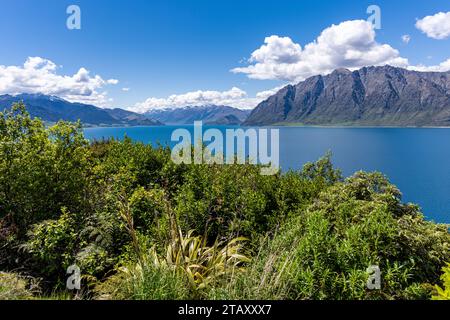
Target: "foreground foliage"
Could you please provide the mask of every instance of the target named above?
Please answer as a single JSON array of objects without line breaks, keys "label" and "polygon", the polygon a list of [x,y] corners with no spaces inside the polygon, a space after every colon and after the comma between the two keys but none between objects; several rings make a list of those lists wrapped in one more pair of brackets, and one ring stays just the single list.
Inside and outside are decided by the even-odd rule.
[{"label": "foreground foliage", "polygon": [[442,282],[443,284],[443,288],[438,285],[435,286],[436,292],[433,296],[433,300],[450,300],[450,265],[449,263],[446,268],[445,266],[443,269],[443,274],[441,277]]},{"label": "foreground foliage", "polygon": [[[263,177],[258,167],[250,165],[176,165],[170,160],[170,149],[133,142],[129,139],[88,142],[84,139],[80,125],[61,122],[48,129],[37,119],[32,120],[20,104],[0,115],[0,269],[8,276],[0,277],[0,299],[25,299],[43,295],[66,298],[66,268],[74,264],[80,267],[83,277],[83,290],[77,293],[77,298],[123,299],[429,299],[433,294],[448,298],[448,273],[441,279],[441,270],[450,259],[450,237],[447,226],[425,221],[418,207],[401,201],[401,192],[381,174],[360,172],[346,179],[332,166],[329,155],[296,171]],[[381,290],[367,290],[367,267],[377,265],[381,270]],[[444,287],[434,288],[443,281]]]}]

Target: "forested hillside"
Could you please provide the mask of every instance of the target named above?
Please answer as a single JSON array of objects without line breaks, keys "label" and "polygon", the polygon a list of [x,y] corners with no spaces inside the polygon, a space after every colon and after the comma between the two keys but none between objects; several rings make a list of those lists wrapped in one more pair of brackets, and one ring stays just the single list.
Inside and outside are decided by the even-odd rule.
[{"label": "forested hillside", "polygon": [[[303,170],[262,176],[258,167],[251,165],[177,165],[172,162],[169,148],[157,148],[127,139],[89,142],[84,138],[79,124],[61,122],[47,129],[39,119],[31,120],[23,105],[16,105],[13,109],[0,114],[0,299],[71,298],[96,299],[413,299],[448,298],[448,273],[440,278],[450,257],[450,237],[448,226],[425,221],[417,205],[402,203],[400,191],[380,173],[358,172],[346,179],[332,165],[330,155],[304,166]],[[74,264],[80,267],[82,278],[81,290],[74,292],[66,290],[67,268]],[[369,290],[366,285],[368,275],[366,271],[371,264],[381,267],[381,290]]]}]

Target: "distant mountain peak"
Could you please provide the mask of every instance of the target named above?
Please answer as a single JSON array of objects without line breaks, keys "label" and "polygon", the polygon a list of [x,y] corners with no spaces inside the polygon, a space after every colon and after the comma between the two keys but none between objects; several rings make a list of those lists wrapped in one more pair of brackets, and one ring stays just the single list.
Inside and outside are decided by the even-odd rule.
[{"label": "distant mountain peak", "polygon": [[221,124],[236,125],[242,123],[246,118],[250,112],[249,110],[242,110],[229,106],[208,104],[210,105],[196,106],[189,106],[173,108],[159,109],[155,109],[147,111],[145,114],[155,119],[167,124],[193,124],[194,121],[202,121],[206,124]]},{"label": "distant mountain peak", "polygon": [[332,73],[333,74],[350,74],[353,72],[346,68],[337,68],[339,69],[335,69]]},{"label": "distant mountain peak", "polygon": [[0,96],[0,110],[10,108],[13,103],[19,102],[23,101],[28,111],[32,117],[37,117],[47,122],[56,122],[60,120],[72,121],[73,122],[79,120],[85,125],[106,126],[122,126],[145,125],[161,125],[160,121],[155,121],[148,117],[129,111],[118,108],[112,109],[104,109],[91,105],[79,103],[72,103],[59,97],[51,95],[47,95],[40,93],[21,93],[23,94],[11,95],[8,94]]}]

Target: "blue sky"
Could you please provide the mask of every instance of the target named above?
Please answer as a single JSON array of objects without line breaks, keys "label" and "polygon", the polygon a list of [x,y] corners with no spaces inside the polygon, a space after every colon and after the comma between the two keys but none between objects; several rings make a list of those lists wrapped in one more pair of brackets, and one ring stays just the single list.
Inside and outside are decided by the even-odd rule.
[{"label": "blue sky", "polygon": [[[43,93],[57,93],[69,99],[121,107],[132,107],[153,97],[162,99],[149,101],[150,106],[167,104],[165,98],[171,95],[210,90],[209,94],[221,100],[220,92],[227,92],[234,87],[240,89],[225,95],[232,102],[235,93],[242,104],[245,99],[251,100],[259,92],[275,88],[289,82],[299,81],[313,72],[327,72],[327,68],[310,67],[312,71],[299,72],[309,67],[310,59],[294,66],[291,59],[306,60],[299,54],[279,51],[296,49],[297,43],[303,51],[305,45],[314,41],[326,28],[346,21],[365,20],[369,16],[366,12],[367,6],[374,4],[380,6],[382,29],[375,30],[377,46],[368,44],[373,52],[387,45],[391,47],[386,54],[390,57],[376,61],[391,61],[392,56],[408,60],[408,66],[436,66],[450,58],[450,38],[444,33],[440,40],[432,36],[433,25],[424,31],[416,27],[416,20],[442,12],[450,12],[449,0],[407,1],[283,1],[193,0],[189,1],[103,0],[66,1],[62,0],[2,0],[0,6],[0,25],[2,45],[0,51],[0,65],[5,73],[14,75],[14,80],[0,75],[0,93],[16,93],[20,90],[38,91],[41,85]],[[33,73],[34,82],[30,85],[27,73],[19,73],[13,66],[22,67],[29,56],[50,60],[55,66],[46,64],[45,71]],[[66,8],[73,3],[81,8],[81,30],[69,30],[66,26]],[[266,51],[259,53],[260,61],[247,61],[255,51],[263,45],[266,37],[276,35]],[[244,68],[259,62],[262,68],[281,69],[270,74],[247,69],[236,72],[229,71],[238,67]],[[90,91],[80,85],[85,75],[84,70],[89,70]],[[70,77],[78,73],[77,78],[60,81],[53,75],[48,76],[45,72]],[[325,57],[337,62],[336,67],[347,66],[348,62],[341,62],[339,58]],[[371,63],[361,59],[354,67]],[[410,35],[409,43],[402,41],[402,35]],[[320,46],[314,51],[319,57],[324,46]],[[55,87],[52,81],[57,82],[58,89],[53,92],[50,88]],[[41,66],[43,62],[38,61],[31,66]],[[101,79],[92,79],[97,74]],[[84,90],[81,95],[75,90]],[[175,101],[184,101],[185,96]],[[90,96],[92,90],[97,94]]]}]

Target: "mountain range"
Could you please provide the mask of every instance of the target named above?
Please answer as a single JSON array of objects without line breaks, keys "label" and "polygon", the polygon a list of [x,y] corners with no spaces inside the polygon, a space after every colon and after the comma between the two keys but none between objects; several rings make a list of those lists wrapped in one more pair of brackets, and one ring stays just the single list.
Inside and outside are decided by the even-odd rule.
[{"label": "mountain range", "polygon": [[239,125],[245,120],[250,113],[250,110],[242,110],[228,106],[214,105],[207,105],[203,106],[188,106],[180,108],[171,108],[151,110],[145,114],[152,118],[167,124],[193,124],[194,121],[203,121],[203,124],[210,125]]},{"label": "mountain range", "polygon": [[145,126],[162,125],[162,123],[146,116],[119,108],[111,109],[107,109],[101,108],[91,105],[79,103],[73,103],[65,100],[58,97],[41,94],[21,94],[17,95],[0,95],[0,111],[10,108],[13,103],[19,102],[23,101],[27,110],[32,117],[39,117],[44,121],[53,123],[62,120],[74,122],[80,120],[86,126]]},{"label": "mountain range", "polygon": [[353,125],[388,126],[450,126],[450,72],[421,72],[408,70],[387,65],[379,67],[365,67],[359,70],[353,71],[345,69],[338,69],[328,75],[319,75],[311,77],[295,85],[288,85],[266,100],[260,103],[251,113],[243,124],[250,125],[296,124],[303,125]]},{"label": "mountain range", "polygon": [[86,126],[148,126],[168,124],[190,124],[200,120],[207,125],[239,125],[250,126],[273,125],[344,125],[367,126],[450,126],[450,72],[421,72],[388,66],[367,67],[357,70],[338,69],[327,75],[319,75],[311,77],[295,85],[288,85],[261,103],[251,111],[221,105],[189,106],[177,108],[156,109],[141,114],[118,108],[106,109],[86,104],[70,102],[55,96],[39,94],[0,95],[0,110],[11,107],[13,103],[23,101],[32,117],[38,117],[47,122],[55,122],[59,120],[74,121],[80,120]]}]

